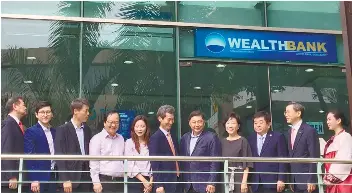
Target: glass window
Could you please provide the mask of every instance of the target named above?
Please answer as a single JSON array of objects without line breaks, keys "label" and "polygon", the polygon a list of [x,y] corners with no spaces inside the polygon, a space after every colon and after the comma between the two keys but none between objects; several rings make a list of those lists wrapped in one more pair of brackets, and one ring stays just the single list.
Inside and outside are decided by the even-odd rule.
[{"label": "glass window", "polygon": [[[189,131],[188,116],[194,110],[200,110],[205,114],[207,121],[206,128],[217,133],[220,138],[226,137],[227,133],[222,124],[223,120],[228,113],[233,111],[240,115],[242,122],[241,128],[244,137],[253,132],[253,124],[252,117],[255,112],[261,110],[265,110],[269,112],[270,108],[268,77],[267,66],[229,64],[199,63],[194,62],[190,65],[180,67],[181,95],[181,112],[182,122],[181,126],[183,134]],[[248,78],[249,73],[252,78]]]},{"label": "glass window", "polygon": [[179,35],[180,48],[179,51],[180,57],[190,58],[194,57],[195,44],[194,39],[194,29],[190,28],[180,28]]},{"label": "glass window", "polygon": [[340,6],[340,2],[336,1],[276,1],[267,2],[268,27],[273,27],[296,28],[314,29],[337,30],[341,30],[340,12],[339,10]]},{"label": "glass window", "polygon": [[178,17],[180,22],[202,23],[213,24],[243,25],[250,26],[263,26],[263,21],[262,17],[263,13],[263,3],[260,1],[196,1],[180,1],[178,7],[179,13]]},{"label": "glass window", "polygon": [[326,111],[333,109],[339,109],[343,111],[348,118],[349,116],[348,101],[348,97],[346,81],[346,77],[344,69],[338,68],[304,67],[270,66],[270,80],[272,99],[273,129],[278,131],[287,132],[289,127],[284,117],[284,111],[288,102],[293,101],[299,102],[306,107],[303,120],[319,127],[322,126],[319,131],[321,137],[328,139],[332,134],[328,129],[326,123]]},{"label": "glass window", "polygon": [[4,14],[16,14],[35,15],[58,16],[79,17],[81,8],[80,9],[81,2],[79,1],[1,1],[1,13]]},{"label": "glass window", "polygon": [[102,1],[84,1],[84,17],[102,18],[117,19],[145,20],[168,21],[175,21],[174,6],[174,1],[128,1],[124,2]]},{"label": "glass window", "polygon": [[24,20],[2,19],[1,30],[1,60],[1,86],[2,114],[4,118],[7,114],[3,111],[6,102],[10,97],[20,95],[24,97],[27,104],[28,114],[24,122],[25,126],[29,127],[36,123],[36,119],[34,115],[34,106],[38,100],[48,100],[53,106],[54,118],[52,122],[53,127],[64,123],[70,112],[69,106],[71,101],[79,95],[79,36],[80,24],[61,21],[44,21]]},{"label": "glass window", "polygon": [[[96,133],[103,128],[103,113],[108,110],[114,109],[122,111],[126,114],[125,123],[120,125],[120,131],[127,138],[129,135],[129,121],[133,120],[133,116],[142,114],[148,117],[152,131],[153,132],[159,128],[159,123],[156,117],[156,114],[159,107],[165,104],[173,105],[176,109],[176,58],[174,47],[174,28],[163,28],[120,25],[116,24],[84,23],[83,38],[83,88],[84,96],[88,99],[93,107],[89,123]],[[172,134],[176,136],[177,132],[177,117],[175,117],[175,122],[172,129]]]}]

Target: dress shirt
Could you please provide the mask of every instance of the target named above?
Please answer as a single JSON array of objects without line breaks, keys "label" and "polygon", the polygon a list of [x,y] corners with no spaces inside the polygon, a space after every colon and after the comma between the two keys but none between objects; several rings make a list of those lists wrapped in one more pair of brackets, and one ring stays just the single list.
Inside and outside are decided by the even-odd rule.
[{"label": "dress shirt", "polygon": [[85,155],[84,140],[84,134],[83,127],[84,129],[84,125],[83,122],[79,128],[78,128],[73,121],[73,119],[71,119],[71,123],[74,125],[75,129],[78,139],[82,155]]},{"label": "dress shirt", "polygon": [[291,129],[292,127],[291,134],[291,138],[292,146],[293,146],[297,133],[299,129],[300,128],[303,121],[301,119],[300,121],[293,125],[292,125]]},{"label": "dress shirt", "polygon": [[[104,129],[99,133],[97,134],[91,139],[89,149],[89,154],[97,156],[124,156],[124,146],[125,144],[124,139],[121,135],[117,134],[113,137],[109,135],[107,131]],[[118,161],[106,160],[104,161],[90,161],[90,170],[91,176],[93,183],[100,183],[99,174],[115,177],[123,177],[124,173],[124,166],[123,161]]]},{"label": "dress shirt", "polygon": [[17,123],[18,125],[20,121],[16,116],[12,116],[11,114],[7,114],[14,119],[15,119],[15,120]]},{"label": "dress shirt", "polygon": [[189,148],[190,154],[191,156],[193,152],[198,139],[201,134],[201,132],[199,135],[195,136],[193,133],[193,131],[191,134],[190,147],[189,146],[190,150]]},{"label": "dress shirt", "polygon": [[262,148],[264,144],[267,134],[267,133],[263,135],[262,136],[258,134],[257,135],[257,145],[258,155],[262,154],[261,153]]},{"label": "dress shirt", "polygon": [[[53,155],[54,155],[54,144],[52,134],[49,128],[48,128],[43,125],[38,121],[38,122],[42,128],[44,132],[49,146],[50,154]],[[51,169],[54,169],[55,165],[55,161],[53,160],[51,160]]]},{"label": "dress shirt", "polygon": [[[135,177],[136,175],[140,174],[144,176],[151,176],[151,168],[150,161],[134,161],[130,160],[132,161],[128,161],[128,176],[131,178]],[[139,154],[135,147],[135,144],[132,139],[128,139],[125,143],[125,152],[124,152],[126,156],[149,156],[149,150],[147,145],[140,145],[140,152]]]}]

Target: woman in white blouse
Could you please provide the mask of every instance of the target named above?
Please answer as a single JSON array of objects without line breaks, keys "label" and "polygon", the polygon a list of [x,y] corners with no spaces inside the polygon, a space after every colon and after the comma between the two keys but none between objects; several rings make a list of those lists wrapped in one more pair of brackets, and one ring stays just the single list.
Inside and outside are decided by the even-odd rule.
[{"label": "woman in white blouse", "polygon": [[[137,115],[134,120],[131,127],[131,139],[128,139],[125,143],[125,156],[149,156],[149,152],[148,145],[150,137],[150,129],[148,125],[147,118],[142,115]],[[128,168],[129,182],[135,182],[128,184],[128,192],[135,193],[139,192],[148,193],[152,192],[152,186],[153,178],[151,174],[151,166],[149,161],[128,161]]]}]

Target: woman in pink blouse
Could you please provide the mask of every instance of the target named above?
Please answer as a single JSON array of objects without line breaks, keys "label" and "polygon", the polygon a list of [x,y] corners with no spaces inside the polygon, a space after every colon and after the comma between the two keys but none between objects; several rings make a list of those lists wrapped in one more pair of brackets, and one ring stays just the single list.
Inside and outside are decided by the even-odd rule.
[{"label": "woman in pink blouse", "polygon": [[[334,135],[329,139],[325,147],[324,158],[335,159],[352,160],[352,139],[351,135],[344,130],[343,127],[345,120],[343,113],[336,111],[330,111],[327,115],[327,123],[329,130],[334,131]],[[352,164],[325,163],[325,169],[324,182],[327,186],[326,193],[352,193]]]},{"label": "woman in pink blouse", "polygon": [[[150,135],[150,129],[148,125],[147,118],[142,115],[137,115],[134,120],[131,127],[131,139],[128,139],[125,143],[125,156],[149,156],[149,150],[147,144],[149,143]],[[152,190],[152,186],[153,178],[151,175],[151,166],[149,161],[128,161],[128,174],[130,178],[128,182],[135,182],[128,185],[128,192],[135,193],[143,192],[144,193],[150,193]]]}]

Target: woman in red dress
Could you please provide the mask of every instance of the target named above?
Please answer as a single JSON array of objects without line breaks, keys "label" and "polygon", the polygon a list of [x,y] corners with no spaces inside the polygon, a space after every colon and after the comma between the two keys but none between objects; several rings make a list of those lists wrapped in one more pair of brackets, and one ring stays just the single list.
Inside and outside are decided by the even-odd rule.
[{"label": "woman in red dress", "polygon": [[[351,135],[344,130],[343,127],[345,120],[343,113],[338,111],[330,111],[327,115],[327,123],[329,130],[332,130],[336,133],[328,141],[325,147],[324,158],[335,159],[352,160],[352,139]],[[327,193],[352,193],[352,164],[325,163],[325,174],[323,179],[325,184],[327,185]]]}]

